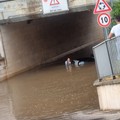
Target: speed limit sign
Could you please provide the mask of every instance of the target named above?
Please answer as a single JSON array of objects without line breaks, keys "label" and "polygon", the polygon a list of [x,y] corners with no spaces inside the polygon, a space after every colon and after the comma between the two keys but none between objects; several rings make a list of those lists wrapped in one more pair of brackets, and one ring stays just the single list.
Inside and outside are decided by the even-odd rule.
[{"label": "speed limit sign", "polygon": [[109,26],[111,22],[111,18],[110,15],[106,14],[107,13],[103,13],[99,15],[97,19],[99,25],[103,27],[108,27]]}]

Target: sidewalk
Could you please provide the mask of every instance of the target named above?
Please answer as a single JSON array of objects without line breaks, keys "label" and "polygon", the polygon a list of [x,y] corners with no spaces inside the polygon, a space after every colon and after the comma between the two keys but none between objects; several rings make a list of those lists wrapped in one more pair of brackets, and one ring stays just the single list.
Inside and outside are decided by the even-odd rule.
[{"label": "sidewalk", "polygon": [[9,98],[8,89],[7,91],[7,86],[6,82],[1,82],[0,85],[0,120],[15,120],[14,115],[13,117],[12,112],[11,99]]},{"label": "sidewalk", "polygon": [[98,110],[84,110],[86,111],[81,111],[69,114],[65,114],[62,116],[54,118],[48,119],[49,120],[120,120],[120,111],[113,111],[115,112],[111,111],[103,111],[105,112]]}]

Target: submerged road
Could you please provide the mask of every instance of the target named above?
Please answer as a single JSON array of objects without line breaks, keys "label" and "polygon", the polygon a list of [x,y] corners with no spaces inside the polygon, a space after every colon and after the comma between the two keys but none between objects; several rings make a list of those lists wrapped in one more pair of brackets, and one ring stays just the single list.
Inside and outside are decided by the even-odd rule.
[{"label": "submerged road", "polygon": [[[0,83],[0,120],[41,120],[45,119],[56,120],[86,120],[90,118],[90,115],[92,115],[91,119],[93,119],[93,115],[94,116],[96,119],[101,117],[99,111],[95,111],[99,108],[97,95],[95,86],[94,88],[93,86],[93,82],[97,79],[95,67],[94,63],[86,63],[85,65],[80,67],[76,68],[73,66],[71,72],[67,72],[64,65],[60,65],[50,66],[42,68],[36,68],[32,70],[27,72]],[[98,117],[97,117],[92,114],[98,113]],[[88,110],[87,112],[81,112],[84,111],[85,111]],[[82,111],[80,112],[76,112],[78,111]]]}]

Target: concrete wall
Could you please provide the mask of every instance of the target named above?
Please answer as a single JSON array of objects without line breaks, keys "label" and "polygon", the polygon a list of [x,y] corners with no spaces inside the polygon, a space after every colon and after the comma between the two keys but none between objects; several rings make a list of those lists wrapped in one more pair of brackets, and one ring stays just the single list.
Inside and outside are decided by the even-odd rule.
[{"label": "concrete wall", "polygon": [[[23,15],[27,15],[25,16],[32,14],[38,14],[36,13],[41,14],[42,12],[42,5],[41,0],[16,0],[12,1],[0,3],[0,19],[6,19],[13,18]],[[82,6],[83,8],[83,6],[87,8],[86,6],[93,5],[97,4],[96,3],[96,1],[94,0],[68,0],[69,9],[71,10],[73,8],[77,8],[81,9]],[[105,0],[108,2],[110,2],[110,0]]]},{"label": "concrete wall", "polygon": [[100,109],[103,110],[120,110],[120,79],[119,81],[119,85],[118,83],[116,84],[113,83],[109,85],[104,85],[97,87],[98,96],[99,100]]},{"label": "concrete wall", "polygon": [[5,25],[0,26],[4,44],[5,48],[7,63],[7,72],[8,76],[21,71],[29,69],[34,66],[44,63],[49,59],[57,56],[65,52],[78,47],[89,42],[94,41],[98,42],[99,40],[103,39],[103,34],[102,30],[97,24],[97,19],[95,15],[94,16],[92,12],[89,11],[85,11],[87,12],[74,13],[63,15],[52,17],[44,18],[37,20],[32,21],[30,24],[26,22],[22,22]]}]

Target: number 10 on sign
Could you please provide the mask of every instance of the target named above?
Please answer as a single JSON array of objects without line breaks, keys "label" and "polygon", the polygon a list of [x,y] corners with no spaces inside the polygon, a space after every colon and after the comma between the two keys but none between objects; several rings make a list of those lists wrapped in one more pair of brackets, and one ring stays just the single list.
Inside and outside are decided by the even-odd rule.
[{"label": "number 10 on sign", "polygon": [[103,13],[99,15],[97,19],[98,23],[101,27],[108,27],[110,24],[111,23],[111,19],[110,15],[106,14],[107,13]]}]

